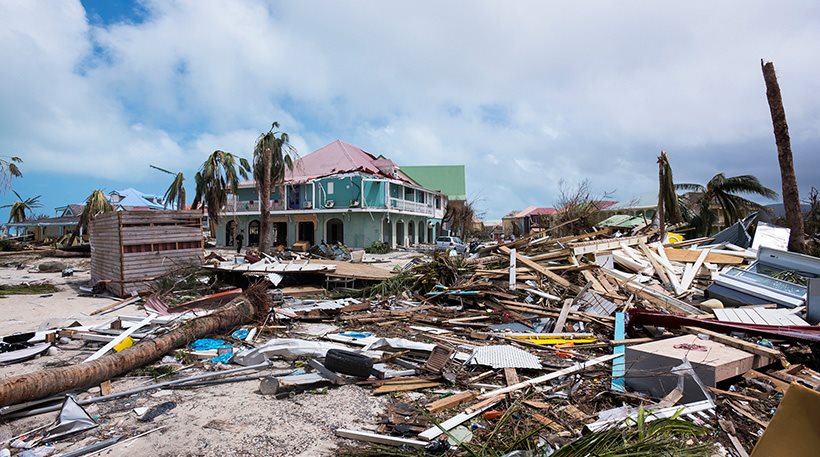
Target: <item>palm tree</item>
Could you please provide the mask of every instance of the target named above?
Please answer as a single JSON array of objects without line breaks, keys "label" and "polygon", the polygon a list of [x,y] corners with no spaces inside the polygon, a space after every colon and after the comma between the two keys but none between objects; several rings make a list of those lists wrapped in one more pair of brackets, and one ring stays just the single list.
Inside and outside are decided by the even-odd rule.
[{"label": "palm tree", "polygon": [[3,195],[11,186],[11,182],[14,177],[22,177],[22,173],[17,164],[23,162],[21,158],[14,156],[7,157],[0,157],[0,188],[2,189]]},{"label": "palm tree", "polygon": [[228,193],[238,194],[238,188],[239,176],[246,180],[251,167],[247,160],[221,150],[217,150],[208,156],[195,176],[196,192],[192,206],[193,210],[206,205],[211,236],[216,238],[216,229],[223,207],[227,202]]},{"label": "palm tree", "polygon": [[749,175],[744,175],[727,178],[722,172],[712,178],[705,186],[698,184],[688,183],[676,184],[675,188],[679,190],[693,191],[700,193],[692,203],[692,214],[690,222],[696,229],[697,233],[702,236],[710,236],[712,228],[718,220],[718,213],[713,207],[713,202],[718,205],[725,224],[730,224],[743,217],[746,211],[752,209],[760,209],[762,205],[742,197],[738,194],[758,195],[770,199],[776,198],[778,194],[773,190],[762,185],[756,177]]},{"label": "palm tree", "polygon": [[91,221],[99,215],[115,210],[103,190],[97,189],[92,192],[87,198],[79,220],[78,227],[87,232]]},{"label": "palm tree", "polygon": [[295,149],[289,142],[289,137],[287,133],[273,130],[279,127],[279,122],[274,122],[268,132],[260,135],[256,142],[253,155],[254,165],[253,173],[257,188],[260,194],[260,212],[261,216],[260,229],[260,251],[269,252],[272,245],[270,225],[270,194],[272,188],[283,184],[285,179],[285,170],[293,170],[293,161],[291,155],[296,153]]},{"label": "palm tree", "polygon": [[771,115],[781,175],[781,184],[787,225],[790,229],[790,237],[788,245],[789,250],[797,252],[803,252],[805,239],[805,230],[799,195],[797,180],[794,170],[793,157],[788,126],[786,119],[781,93],[774,66],[772,62],[765,63],[761,58],[761,63],[765,84],[767,89],[766,93]]},{"label": "palm tree", "polygon": [[186,206],[186,193],[184,185],[184,175],[182,172],[174,173],[165,169],[153,165],[149,165],[150,167],[168,174],[175,176],[173,180],[164,195],[164,207],[167,208],[169,204],[173,204],[177,210],[184,210]]},{"label": "palm tree", "polygon": [[32,197],[24,199],[15,191],[12,192],[17,196],[18,200],[12,204],[0,206],[0,208],[10,208],[9,223],[13,222],[18,223],[22,222],[31,217],[33,217],[33,209],[42,207],[39,201],[41,196]]},{"label": "palm tree", "polygon": [[662,241],[666,239],[666,223],[676,224],[683,220],[679,198],[676,192],[671,165],[667,153],[662,150],[657,160],[659,168],[659,182],[658,205],[657,209],[659,225],[659,229]]}]

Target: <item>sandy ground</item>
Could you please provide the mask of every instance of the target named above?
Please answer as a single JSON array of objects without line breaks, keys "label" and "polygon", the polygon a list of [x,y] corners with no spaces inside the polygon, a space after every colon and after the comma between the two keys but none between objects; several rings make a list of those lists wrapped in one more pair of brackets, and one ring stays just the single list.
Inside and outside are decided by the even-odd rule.
[{"label": "sandy ground", "polygon": [[[160,427],[165,428],[98,455],[160,456],[333,456],[340,441],[332,432],[339,427],[374,430],[377,416],[385,407],[385,399],[372,396],[369,391],[353,385],[302,393],[280,400],[258,393],[259,380],[252,380],[183,390],[167,390],[148,392],[117,400],[86,406],[88,413],[101,423],[98,428],[59,441],[54,447],[60,452],[76,449],[118,435],[129,437]],[[45,280],[58,286],[59,290],[50,296],[14,295],[0,299],[3,318],[0,334],[5,335],[26,331],[58,327],[77,320],[85,326],[107,322],[119,315],[146,316],[145,312],[135,305],[105,315],[89,316],[91,312],[113,302],[112,298],[80,297],[77,288],[89,281],[89,259],[58,259],[83,271],[64,279],[59,273],[30,273],[41,261],[54,260],[15,256],[0,258],[0,284],[12,284]],[[74,340],[53,348],[49,354],[26,362],[0,367],[0,377],[26,373],[44,368],[80,363],[98,348],[99,344]],[[58,416],[56,412],[0,423],[0,441],[51,422]],[[177,407],[149,422],[139,422],[132,408],[154,406],[167,401],[176,401]],[[113,379],[113,393],[153,382],[148,376],[132,376]],[[392,262],[378,265],[389,268],[394,264],[405,264],[413,253],[385,254]],[[95,387],[79,394],[80,398],[100,395],[99,388]],[[20,271],[15,267],[22,262],[28,267]],[[197,374],[202,370],[190,370],[187,375]]]}]

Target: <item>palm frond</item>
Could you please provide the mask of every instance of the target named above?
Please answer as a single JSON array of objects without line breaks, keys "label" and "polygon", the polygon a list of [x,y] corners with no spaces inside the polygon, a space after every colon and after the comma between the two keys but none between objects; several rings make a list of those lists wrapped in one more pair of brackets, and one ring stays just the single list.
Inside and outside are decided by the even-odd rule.
[{"label": "palm frond", "polygon": [[701,192],[705,192],[706,188],[702,185],[693,183],[675,183],[675,189],[679,190],[688,191]]},{"label": "palm frond", "polygon": [[774,199],[778,197],[778,193],[771,189],[762,185],[756,176],[746,175],[742,175],[725,179],[721,188],[724,192],[738,194],[736,193],[745,194],[759,195],[770,199]]},{"label": "palm frond", "polygon": [[78,226],[87,231],[90,223],[94,218],[101,214],[113,211],[113,207],[107,197],[103,190],[97,189],[92,192],[86,200],[85,205],[81,214]]}]

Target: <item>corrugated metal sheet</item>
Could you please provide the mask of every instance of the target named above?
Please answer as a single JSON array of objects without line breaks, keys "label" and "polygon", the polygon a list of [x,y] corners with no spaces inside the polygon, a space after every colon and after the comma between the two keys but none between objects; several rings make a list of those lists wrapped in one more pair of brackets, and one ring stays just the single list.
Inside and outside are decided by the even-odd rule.
[{"label": "corrugated metal sheet", "polygon": [[534,355],[510,345],[501,345],[497,346],[488,346],[475,348],[468,363],[489,366],[495,369],[506,368],[542,369],[539,358]]}]

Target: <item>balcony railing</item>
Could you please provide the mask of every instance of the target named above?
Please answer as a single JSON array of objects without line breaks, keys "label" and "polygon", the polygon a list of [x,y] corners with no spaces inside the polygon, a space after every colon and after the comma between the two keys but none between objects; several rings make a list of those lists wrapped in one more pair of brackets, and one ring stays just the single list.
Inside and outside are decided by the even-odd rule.
[{"label": "balcony railing", "polygon": [[[223,211],[227,213],[233,213],[235,208],[236,212],[252,212],[256,213],[260,211],[260,201],[257,200],[253,201],[244,201],[242,200],[234,201],[234,199],[228,199],[227,203],[224,208]],[[280,211],[285,209],[284,201],[273,201],[272,199],[270,206],[270,211]]]},{"label": "balcony railing", "polygon": [[394,198],[390,198],[390,208],[401,211],[431,215],[435,214],[433,206],[428,204]]}]

